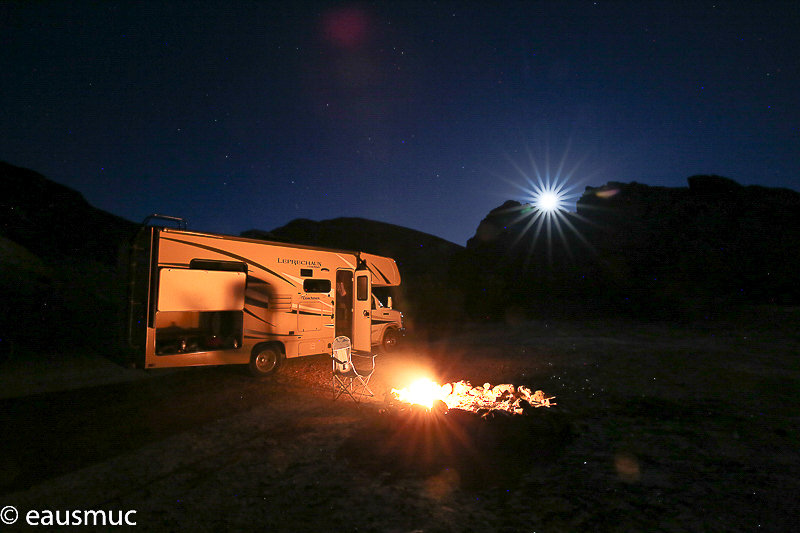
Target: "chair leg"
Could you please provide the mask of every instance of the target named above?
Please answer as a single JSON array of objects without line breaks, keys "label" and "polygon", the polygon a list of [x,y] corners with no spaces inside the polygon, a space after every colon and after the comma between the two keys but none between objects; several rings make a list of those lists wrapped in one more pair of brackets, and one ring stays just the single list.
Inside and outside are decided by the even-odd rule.
[{"label": "chair leg", "polygon": [[349,394],[358,404],[365,396],[374,397],[374,394],[368,386],[368,379],[365,380],[362,376],[358,376],[353,378],[349,378]]},{"label": "chair leg", "polygon": [[365,396],[374,397],[373,391],[369,388],[368,384],[369,378],[365,379],[361,376],[350,378],[343,378],[334,374],[332,379],[333,389],[333,402],[346,393],[357,405]]},{"label": "chair leg", "polygon": [[356,392],[354,380],[353,378],[341,378],[338,376],[334,376],[333,379],[334,383],[333,402],[346,393],[355,403],[359,403],[359,401],[355,396]]},{"label": "chair leg", "polygon": [[336,401],[340,397],[347,392],[347,388],[345,383],[342,379],[337,376],[333,376],[333,384],[334,388],[333,393],[333,400]]},{"label": "chair leg", "polygon": [[359,399],[365,396],[374,397],[374,394],[369,387],[368,384],[369,379],[365,379],[359,376],[356,390],[359,395]]}]

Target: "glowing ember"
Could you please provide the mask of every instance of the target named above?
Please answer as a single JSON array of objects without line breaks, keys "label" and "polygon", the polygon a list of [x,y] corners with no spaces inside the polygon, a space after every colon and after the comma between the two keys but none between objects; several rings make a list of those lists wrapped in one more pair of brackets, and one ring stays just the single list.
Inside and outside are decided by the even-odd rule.
[{"label": "glowing ember", "polygon": [[442,385],[427,379],[421,379],[406,388],[390,390],[394,399],[411,404],[416,404],[431,408],[436,400],[444,402],[448,409],[458,409],[476,412],[480,410],[501,410],[520,415],[523,411],[520,401],[526,401],[533,407],[549,407],[556,404],[549,401],[554,397],[547,398],[542,391],[538,390],[534,393],[526,387],[522,386],[516,387],[510,384],[503,384],[492,387],[489,383],[474,388],[469,382],[461,381]]}]

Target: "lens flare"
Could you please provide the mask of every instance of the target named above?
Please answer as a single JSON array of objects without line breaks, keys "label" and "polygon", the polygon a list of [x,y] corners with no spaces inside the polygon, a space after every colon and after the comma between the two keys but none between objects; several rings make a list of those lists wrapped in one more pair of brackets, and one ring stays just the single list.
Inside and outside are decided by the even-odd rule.
[{"label": "lens flare", "polygon": [[574,192],[579,185],[589,179],[591,175],[586,176],[577,183],[568,185],[570,181],[578,172],[584,158],[577,161],[571,170],[564,171],[569,155],[569,144],[556,170],[551,173],[549,157],[549,151],[545,153],[545,165],[542,172],[532,153],[528,151],[530,169],[525,169],[514,160],[509,160],[526,183],[522,184],[501,176],[501,178],[523,191],[524,195],[520,200],[526,203],[515,209],[520,212],[510,224],[523,224],[512,246],[516,246],[529,232],[533,231],[526,262],[531,259],[541,234],[545,233],[547,244],[547,263],[553,264],[553,238],[555,232],[560,238],[563,250],[569,258],[573,258],[566,229],[589,249],[593,250],[592,246],[583,236],[573,222],[581,221],[587,223],[592,223],[576,212],[568,211],[566,205],[574,203],[581,196],[581,192]]}]

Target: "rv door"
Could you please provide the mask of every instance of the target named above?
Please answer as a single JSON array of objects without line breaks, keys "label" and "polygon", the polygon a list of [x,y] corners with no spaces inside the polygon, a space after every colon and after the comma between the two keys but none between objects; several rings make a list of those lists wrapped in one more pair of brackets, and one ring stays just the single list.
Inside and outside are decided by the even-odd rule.
[{"label": "rv door", "polygon": [[355,350],[367,352],[371,349],[371,280],[369,271],[356,271],[356,295],[354,308],[352,345]]}]

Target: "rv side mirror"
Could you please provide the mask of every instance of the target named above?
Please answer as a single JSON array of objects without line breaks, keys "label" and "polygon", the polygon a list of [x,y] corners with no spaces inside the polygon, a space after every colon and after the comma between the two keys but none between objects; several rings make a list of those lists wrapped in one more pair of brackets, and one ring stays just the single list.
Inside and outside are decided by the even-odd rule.
[{"label": "rv side mirror", "polygon": [[387,298],[387,306],[390,310],[392,307],[392,298],[393,297],[389,296]]}]

